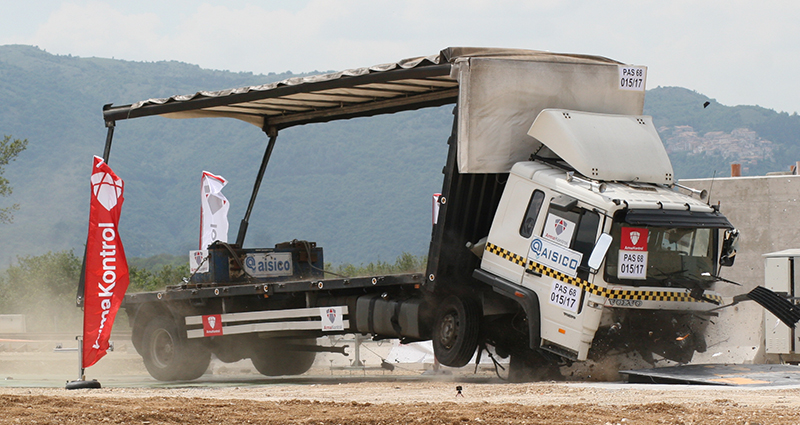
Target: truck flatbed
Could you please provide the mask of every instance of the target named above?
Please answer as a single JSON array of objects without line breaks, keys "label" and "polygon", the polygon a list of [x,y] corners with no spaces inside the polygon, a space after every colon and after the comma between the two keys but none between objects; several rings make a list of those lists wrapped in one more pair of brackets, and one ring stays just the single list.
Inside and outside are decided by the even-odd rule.
[{"label": "truck flatbed", "polygon": [[270,296],[277,294],[286,293],[333,291],[348,289],[406,286],[419,286],[423,280],[423,273],[409,273],[407,274],[379,275],[363,277],[296,280],[277,282],[244,282],[240,284],[227,284],[223,285],[212,283],[187,284],[170,286],[161,291],[156,291],[127,294],[124,299],[123,306],[131,306],[137,304],[161,301],[198,300],[220,297],[231,297],[257,295]]}]

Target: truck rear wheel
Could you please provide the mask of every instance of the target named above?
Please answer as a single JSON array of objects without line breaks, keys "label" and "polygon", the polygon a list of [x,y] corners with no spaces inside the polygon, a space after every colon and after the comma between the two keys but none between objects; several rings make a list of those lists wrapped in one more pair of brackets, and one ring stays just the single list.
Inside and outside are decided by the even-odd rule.
[{"label": "truck rear wheel", "polygon": [[312,346],[317,342],[313,339],[281,339],[273,338],[271,339],[264,339],[258,346],[251,355],[251,361],[258,372],[266,376],[299,375],[304,373],[310,369],[313,364],[316,357],[316,352],[312,351],[307,351],[295,348],[305,345]]},{"label": "truck rear wheel", "polygon": [[471,299],[464,299],[454,296],[449,296],[438,307],[439,311],[434,322],[433,337],[433,346],[436,359],[445,366],[458,367],[466,366],[474,354],[478,343],[481,314],[481,309],[477,302]]},{"label": "truck rear wheel", "polygon": [[177,324],[165,317],[156,317],[148,323],[143,332],[142,345],[142,354],[145,366],[150,374],[156,379],[162,381],[192,380],[200,377],[207,370],[210,363],[211,353],[198,342],[190,341],[179,333]]}]

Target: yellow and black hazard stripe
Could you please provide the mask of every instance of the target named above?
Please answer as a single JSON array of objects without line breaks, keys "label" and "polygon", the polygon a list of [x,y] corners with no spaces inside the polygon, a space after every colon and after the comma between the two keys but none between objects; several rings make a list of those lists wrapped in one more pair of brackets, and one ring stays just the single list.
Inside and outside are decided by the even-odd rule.
[{"label": "yellow and black hazard stripe", "polygon": [[722,297],[715,295],[703,295],[708,300],[701,300],[691,297],[688,292],[664,291],[652,291],[609,289],[595,285],[581,278],[569,276],[563,273],[533,261],[493,244],[487,242],[486,247],[487,251],[528,269],[532,272],[547,276],[580,288],[592,294],[612,299],[650,301],[673,302],[711,302],[711,300],[721,303]]},{"label": "yellow and black hazard stripe", "polygon": [[486,250],[490,252],[514,263],[520,266],[525,267],[526,262],[525,258],[512,252],[490,243],[486,243]]}]

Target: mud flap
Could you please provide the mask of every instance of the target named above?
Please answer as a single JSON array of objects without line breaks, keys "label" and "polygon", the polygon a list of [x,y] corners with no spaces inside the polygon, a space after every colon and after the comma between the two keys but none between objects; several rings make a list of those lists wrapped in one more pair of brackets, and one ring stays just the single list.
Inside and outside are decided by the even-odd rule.
[{"label": "mud flap", "polygon": [[794,304],[780,295],[762,286],[758,286],[746,295],[747,297],[762,306],[789,327],[794,328],[797,322],[800,321],[800,307]]}]

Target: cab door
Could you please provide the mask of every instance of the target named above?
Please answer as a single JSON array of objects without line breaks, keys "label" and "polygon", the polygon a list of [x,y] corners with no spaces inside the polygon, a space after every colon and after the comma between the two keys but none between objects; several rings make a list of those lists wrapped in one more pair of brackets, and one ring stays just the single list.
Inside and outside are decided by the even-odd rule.
[{"label": "cab door", "polygon": [[594,208],[565,195],[560,195],[550,199],[542,219],[541,230],[530,238],[526,269],[522,282],[523,286],[533,289],[539,297],[541,318],[540,325],[541,347],[573,360],[585,360],[600,319],[600,310],[591,308],[587,315],[585,286],[591,279],[587,262],[599,235],[602,215]]},{"label": "cab door", "polygon": [[540,216],[544,211],[543,205],[548,197],[548,190],[530,181],[511,174],[506,189],[503,194],[487,239],[487,247],[488,255],[483,255],[481,265],[482,269],[515,284],[520,284],[523,278],[531,236],[541,231],[541,220]]}]

